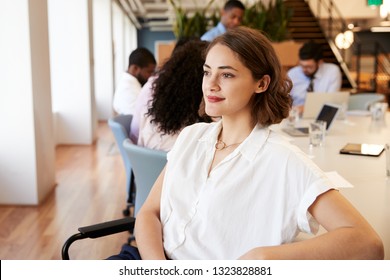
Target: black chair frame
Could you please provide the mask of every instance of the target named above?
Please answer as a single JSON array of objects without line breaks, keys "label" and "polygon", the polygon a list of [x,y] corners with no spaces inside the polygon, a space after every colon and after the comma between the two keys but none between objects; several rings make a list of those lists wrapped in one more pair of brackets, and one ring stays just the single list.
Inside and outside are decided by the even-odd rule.
[{"label": "black chair frame", "polygon": [[120,219],[92,225],[78,228],[79,232],[73,235],[67,239],[62,248],[62,260],[69,260],[69,248],[75,241],[84,239],[88,238],[93,239],[118,233],[128,231],[132,233],[134,228],[135,221],[135,217],[128,217]]}]

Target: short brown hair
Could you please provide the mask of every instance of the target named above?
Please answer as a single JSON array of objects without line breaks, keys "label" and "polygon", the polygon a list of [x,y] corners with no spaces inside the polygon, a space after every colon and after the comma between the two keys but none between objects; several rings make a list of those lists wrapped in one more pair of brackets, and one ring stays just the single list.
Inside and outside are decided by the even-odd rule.
[{"label": "short brown hair", "polygon": [[288,116],[292,103],[292,99],[290,95],[290,91],[292,87],[292,83],[283,70],[276,54],[268,38],[259,31],[243,26],[241,26],[228,31],[222,35],[213,40],[206,51],[206,55],[212,47],[218,44],[221,44],[227,47],[237,54],[239,59],[251,72],[254,79],[259,80],[265,75],[269,75],[271,80],[267,90],[260,94],[255,94],[252,100],[252,118],[255,124],[258,123],[264,126],[279,123]]}]

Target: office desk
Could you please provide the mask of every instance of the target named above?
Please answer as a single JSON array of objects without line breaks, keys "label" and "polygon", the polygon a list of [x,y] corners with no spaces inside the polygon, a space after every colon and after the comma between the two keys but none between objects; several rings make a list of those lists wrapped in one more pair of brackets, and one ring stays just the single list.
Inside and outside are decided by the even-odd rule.
[{"label": "office desk", "polygon": [[[336,171],[353,185],[353,188],[343,188],[339,190],[360,212],[368,221],[382,238],[385,248],[385,258],[390,260],[390,179],[386,175],[386,156],[384,151],[379,157],[374,157],[339,154],[339,150],[347,143],[360,143],[381,144],[390,143],[390,112],[387,112],[385,122],[372,122],[370,116],[348,116],[346,120],[336,120],[328,132],[323,147],[317,147],[309,148],[309,137],[295,137],[293,138],[282,132],[281,133],[292,139],[290,140],[299,147],[312,158],[315,163],[325,172]],[[284,120],[281,124],[272,126],[272,130],[281,131],[281,126],[286,125]],[[310,120],[302,120],[299,125],[306,125]],[[321,228],[320,233],[325,231]]]}]

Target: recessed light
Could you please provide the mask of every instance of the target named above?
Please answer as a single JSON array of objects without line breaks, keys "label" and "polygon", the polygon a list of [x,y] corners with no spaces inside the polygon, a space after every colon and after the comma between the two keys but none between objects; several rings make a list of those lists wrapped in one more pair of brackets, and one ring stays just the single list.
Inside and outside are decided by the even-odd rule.
[{"label": "recessed light", "polygon": [[370,28],[371,32],[390,32],[390,26],[375,26],[377,27],[372,27]]}]

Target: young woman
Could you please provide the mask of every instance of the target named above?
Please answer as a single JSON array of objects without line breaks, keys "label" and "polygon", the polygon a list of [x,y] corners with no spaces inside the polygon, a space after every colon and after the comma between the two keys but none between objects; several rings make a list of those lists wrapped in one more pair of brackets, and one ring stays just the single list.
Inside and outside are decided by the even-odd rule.
[{"label": "young woman", "polygon": [[[367,222],[341,194],[321,170],[298,149],[268,127],[287,117],[291,104],[290,91],[291,83],[282,73],[281,67],[269,40],[259,32],[240,26],[215,39],[208,48],[204,66],[203,89],[206,113],[210,116],[220,116],[222,120],[212,123],[200,123],[187,127],[182,131],[168,155],[168,163],[156,182],[147,200],[137,216],[135,231],[138,248],[142,259],[366,259],[384,259],[383,243]],[[328,233],[305,240],[295,242],[298,232],[316,233],[318,225],[322,225]]]}]

